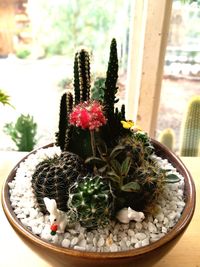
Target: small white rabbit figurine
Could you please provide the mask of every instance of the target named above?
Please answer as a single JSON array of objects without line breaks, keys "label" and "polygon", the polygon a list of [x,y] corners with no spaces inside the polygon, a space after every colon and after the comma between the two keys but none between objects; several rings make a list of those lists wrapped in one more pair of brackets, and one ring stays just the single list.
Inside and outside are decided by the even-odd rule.
[{"label": "small white rabbit figurine", "polygon": [[142,212],[138,212],[134,210],[129,207],[130,208],[124,208],[119,211],[116,216],[116,217],[121,223],[125,223],[126,224],[130,222],[132,220],[136,221],[137,222],[141,222],[145,217],[144,213]]},{"label": "small white rabbit figurine", "polygon": [[68,218],[65,212],[62,211],[57,209],[57,204],[55,200],[54,199],[50,199],[46,197],[43,199],[45,204],[46,208],[50,214],[50,221],[51,225],[57,225],[57,233],[64,233],[66,226],[68,223]]}]

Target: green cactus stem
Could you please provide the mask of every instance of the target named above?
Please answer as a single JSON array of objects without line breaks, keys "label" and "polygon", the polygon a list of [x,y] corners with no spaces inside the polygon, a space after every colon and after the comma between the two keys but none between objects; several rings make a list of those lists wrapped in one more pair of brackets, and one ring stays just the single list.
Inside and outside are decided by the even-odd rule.
[{"label": "green cactus stem", "polygon": [[74,80],[75,100],[75,104],[89,100],[90,94],[90,61],[89,54],[86,50],[82,49],[80,51],[75,54],[74,67]]},{"label": "green cactus stem", "polygon": [[198,154],[198,150],[200,142],[200,96],[195,96],[193,97],[192,97],[188,104],[187,112],[184,120],[183,121],[182,128],[181,145],[180,152],[180,156],[197,156]]},{"label": "green cactus stem", "polygon": [[94,85],[91,91],[92,97],[91,95],[92,100],[97,100],[101,102],[103,102],[104,97],[105,85],[105,80],[107,80],[103,77],[97,77],[94,83]]},{"label": "green cactus stem", "polygon": [[73,97],[71,93],[64,93],[61,98],[60,107],[59,126],[58,125],[59,130],[56,134],[56,145],[60,146],[61,150],[63,151],[65,148],[66,135],[68,124],[68,117],[70,112],[71,112],[73,105]]},{"label": "green cactus stem", "polygon": [[105,85],[104,100],[105,114],[108,119],[114,115],[114,104],[118,101],[116,98],[117,89],[118,89],[116,85],[118,77],[118,63],[117,48],[117,44],[115,39],[113,39],[111,43],[110,50],[110,55],[108,65],[108,69],[107,69]]},{"label": "green cactus stem", "polygon": [[169,128],[165,129],[160,133],[160,134],[158,138],[159,141],[166,146],[171,150],[173,151],[174,150],[175,138],[175,133],[173,129]]}]

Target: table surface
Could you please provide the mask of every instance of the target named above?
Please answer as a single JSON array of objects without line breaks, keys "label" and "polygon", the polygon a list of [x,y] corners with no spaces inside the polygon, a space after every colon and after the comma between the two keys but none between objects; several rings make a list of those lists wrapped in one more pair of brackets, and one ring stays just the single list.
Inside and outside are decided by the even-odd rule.
[{"label": "table surface", "polygon": [[[181,267],[185,266],[190,267],[200,267],[200,194],[200,157],[182,157],[181,159],[191,173],[195,183],[197,196],[196,201],[196,209],[192,220],[186,231],[171,250],[166,255],[153,265],[156,267]],[[20,238],[9,224],[0,205],[0,266],[5,267],[26,267],[24,266],[33,267],[62,267],[59,263],[53,265],[36,253],[26,242],[26,241]],[[19,160],[25,156],[26,152],[4,152],[0,151],[0,189],[1,189],[4,181],[11,170]],[[146,266],[147,265],[142,263],[140,267]]]}]

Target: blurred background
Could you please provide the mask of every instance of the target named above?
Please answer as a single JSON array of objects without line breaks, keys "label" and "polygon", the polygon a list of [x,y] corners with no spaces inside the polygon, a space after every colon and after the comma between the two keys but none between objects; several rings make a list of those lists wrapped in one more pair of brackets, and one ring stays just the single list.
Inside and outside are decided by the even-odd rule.
[{"label": "blurred background", "polygon": [[[0,150],[29,150],[53,142],[58,125],[59,106],[60,98],[65,90],[73,90],[73,63],[75,51],[82,46],[89,48],[91,56],[91,66],[92,82],[99,81],[105,77],[109,55],[109,48],[112,38],[116,38],[118,46],[119,67],[120,67],[118,84],[119,90],[120,104],[125,102],[125,94],[127,86],[127,73],[129,53],[129,44],[132,6],[133,0],[101,0],[97,1],[87,0],[0,0]],[[200,3],[196,1],[173,0],[173,2],[167,48],[166,52],[159,110],[155,137],[167,145],[178,154],[180,154],[180,137],[184,114],[187,112],[189,102],[193,96],[200,96]],[[170,136],[171,143],[166,143],[166,136]]]}]

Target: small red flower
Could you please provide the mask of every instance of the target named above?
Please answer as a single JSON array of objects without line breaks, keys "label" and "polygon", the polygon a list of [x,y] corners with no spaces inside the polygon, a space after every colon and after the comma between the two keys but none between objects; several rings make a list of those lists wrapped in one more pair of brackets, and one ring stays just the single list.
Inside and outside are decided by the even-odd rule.
[{"label": "small red flower", "polygon": [[99,127],[105,124],[106,124],[106,119],[103,113],[103,109],[100,103],[96,101],[91,102],[87,101],[89,102],[85,102],[81,103],[74,107],[74,108],[71,114],[70,115],[69,120],[70,124],[74,125],[83,129],[87,129],[92,130],[98,129]]}]

